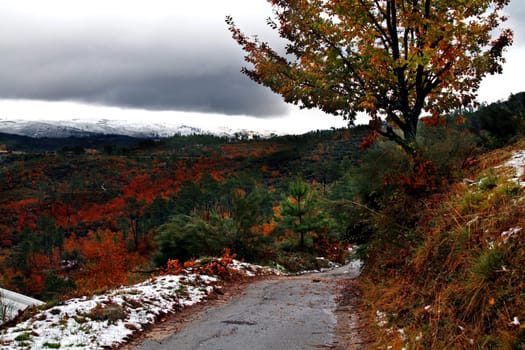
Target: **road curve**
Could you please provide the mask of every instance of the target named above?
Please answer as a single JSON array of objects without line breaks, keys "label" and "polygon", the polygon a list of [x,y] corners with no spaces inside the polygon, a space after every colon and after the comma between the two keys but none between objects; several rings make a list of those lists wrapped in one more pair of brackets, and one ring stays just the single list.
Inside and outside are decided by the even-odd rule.
[{"label": "road curve", "polygon": [[358,264],[351,264],[326,272],[258,281],[252,284],[240,295],[234,298],[229,303],[208,308],[197,315],[179,331],[161,340],[147,339],[134,350],[232,350],[307,349],[333,348],[334,338],[337,322],[336,314],[338,289],[337,282],[357,277],[359,270]]}]

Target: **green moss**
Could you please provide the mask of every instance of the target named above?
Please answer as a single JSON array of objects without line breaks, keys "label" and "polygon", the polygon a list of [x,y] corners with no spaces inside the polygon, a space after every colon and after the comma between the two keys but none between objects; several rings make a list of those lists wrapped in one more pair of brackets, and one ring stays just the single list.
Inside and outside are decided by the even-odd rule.
[{"label": "green moss", "polygon": [[20,342],[24,341],[28,341],[32,338],[30,338],[30,334],[28,333],[23,333],[21,334],[16,337],[15,336],[15,341],[19,341]]}]

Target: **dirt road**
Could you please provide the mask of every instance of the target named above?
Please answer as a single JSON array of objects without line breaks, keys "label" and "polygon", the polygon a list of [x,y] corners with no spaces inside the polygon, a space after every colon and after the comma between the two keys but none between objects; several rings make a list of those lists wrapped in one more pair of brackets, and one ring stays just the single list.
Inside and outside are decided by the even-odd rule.
[{"label": "dirt road", "polygon": [[[337,319],[337,297],[341,290],[339,282],[356,277],[359,273],[359,264],[351,264],[323,273],[315,273],[298,276],[262,280],[249,285],[241,294],[234,297],[227,303],[210,307],[192,316],[188,322],[184,322],[182,329],[164,338],[145,339],[141,345],[135,347],[136,350],[161,349],[192,350],[227,350],[310,349],[360,349],[358,336],[353,329],[346,330],[344,340],[348,344],[341,344],[341,338],[336,335]],[[346,321],[351,321],[350,309],[345,308],[343,315]]]}]

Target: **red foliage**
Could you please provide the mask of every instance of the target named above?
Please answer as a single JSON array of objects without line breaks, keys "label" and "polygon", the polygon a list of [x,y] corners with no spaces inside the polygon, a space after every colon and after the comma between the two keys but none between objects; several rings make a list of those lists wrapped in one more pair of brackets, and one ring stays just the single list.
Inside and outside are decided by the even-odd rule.
[{"label": "red foliage", "polygon": [[197,274],[204,274],[212,276],[218,276],[222,278],[232,278],[232,273],[229,267],[237,255],[231,253],[230,249],[226,248],[222,256],[218,259],[214,259],[205,263],[193,260],[186,261],[182,266],[178,259],[173,260],[169,259],[164,270],[160,275],[169,274],[177,275],[189,272]]},{"label": "red foliage", "polygon": [[121,233],[116,233],[106,229],[95,232],[91,231],[86,237],[76,237],[73,235],[65,241],[64,248],[67,251],[78,251],[82,257],[81,268],[73,273],[80,292],[89,292],[98,289],[115,287],[128,283],[127,273],[130,269],[144,261],[144,258],[135,253],[132,254],[127,251],[126,244],[122,238]]},{"label": "red foliage", "polygon": [[166,266],[165,271],[161,272],[161,275],[168,274],[174,275],[178,275],[182,272],[184,267],[180,264],[178,259],[173,260],[169,259],[167,262]]},{"label": "red foliage", "polygon": [[421,118],[421,122],[427,126],[429,127],[438,126],[444,126],[446,123],[446,118],[438,115],[434,115],[430,117]]},{"label": "red foliage", "polygon": [[237,255],[238,254],[233,253],[232,255],[231,252],[230,248],[225,248],[224,252],[219,261],[220,261],[221,264],[226,267],[229,265],[233,263],[233,261]]},{"label": "red foliage", "polygon": [[385,176],[384,181],[385,185],[391,184],[400,186],[406,193],[420,193],[423,191],[433,191],[442,185],[446,185],[446,179],[440,180],[437,170],[431,161],[419,157],[414,160],[414,171],[411,173],[398,173]]},{"label": "red foliage", "polygon": [[29,199],[24,199],[16,201],[15,201],[1,205],[0,208],[5,209],[17,210],[28,207],[37,205],[40,199],[36,198],[27,198]]},{"label": "red foliage", "polygon": [[366,138],[363,139],[359,147],[362,150],[364,150],[368,148],[373,145],[378,138],[379,136],[378,132],[374,130],[371,130]]}]

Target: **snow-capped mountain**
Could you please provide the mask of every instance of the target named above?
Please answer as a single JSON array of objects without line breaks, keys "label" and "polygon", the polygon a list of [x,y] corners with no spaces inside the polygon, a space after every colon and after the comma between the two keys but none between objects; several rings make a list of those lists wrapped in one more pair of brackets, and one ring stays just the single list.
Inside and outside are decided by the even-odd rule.
[{"label": "snow-capped mountain", "polygon": [[73,119],[69,120],[55,120],[37,121],[17,119],[18,120],[0,118],[0,132],[38,138],[48,137],[53,138],[78,137],[87,137],[95,135],[123,135],[142,138],[161,137],[168,137],[177,134],[181,135],[202,134],[214,134],[220,136],[229,136],[244,135],[249,138],[256,136],[266,137],[278,133],[269,131],[257,132],[242,129],[236,130],[224,127],[206,130],[197,127],[181,124],[175,124],[160,122],[149,123],[145,122],[117,120],[104,119],[92,120]]}]

